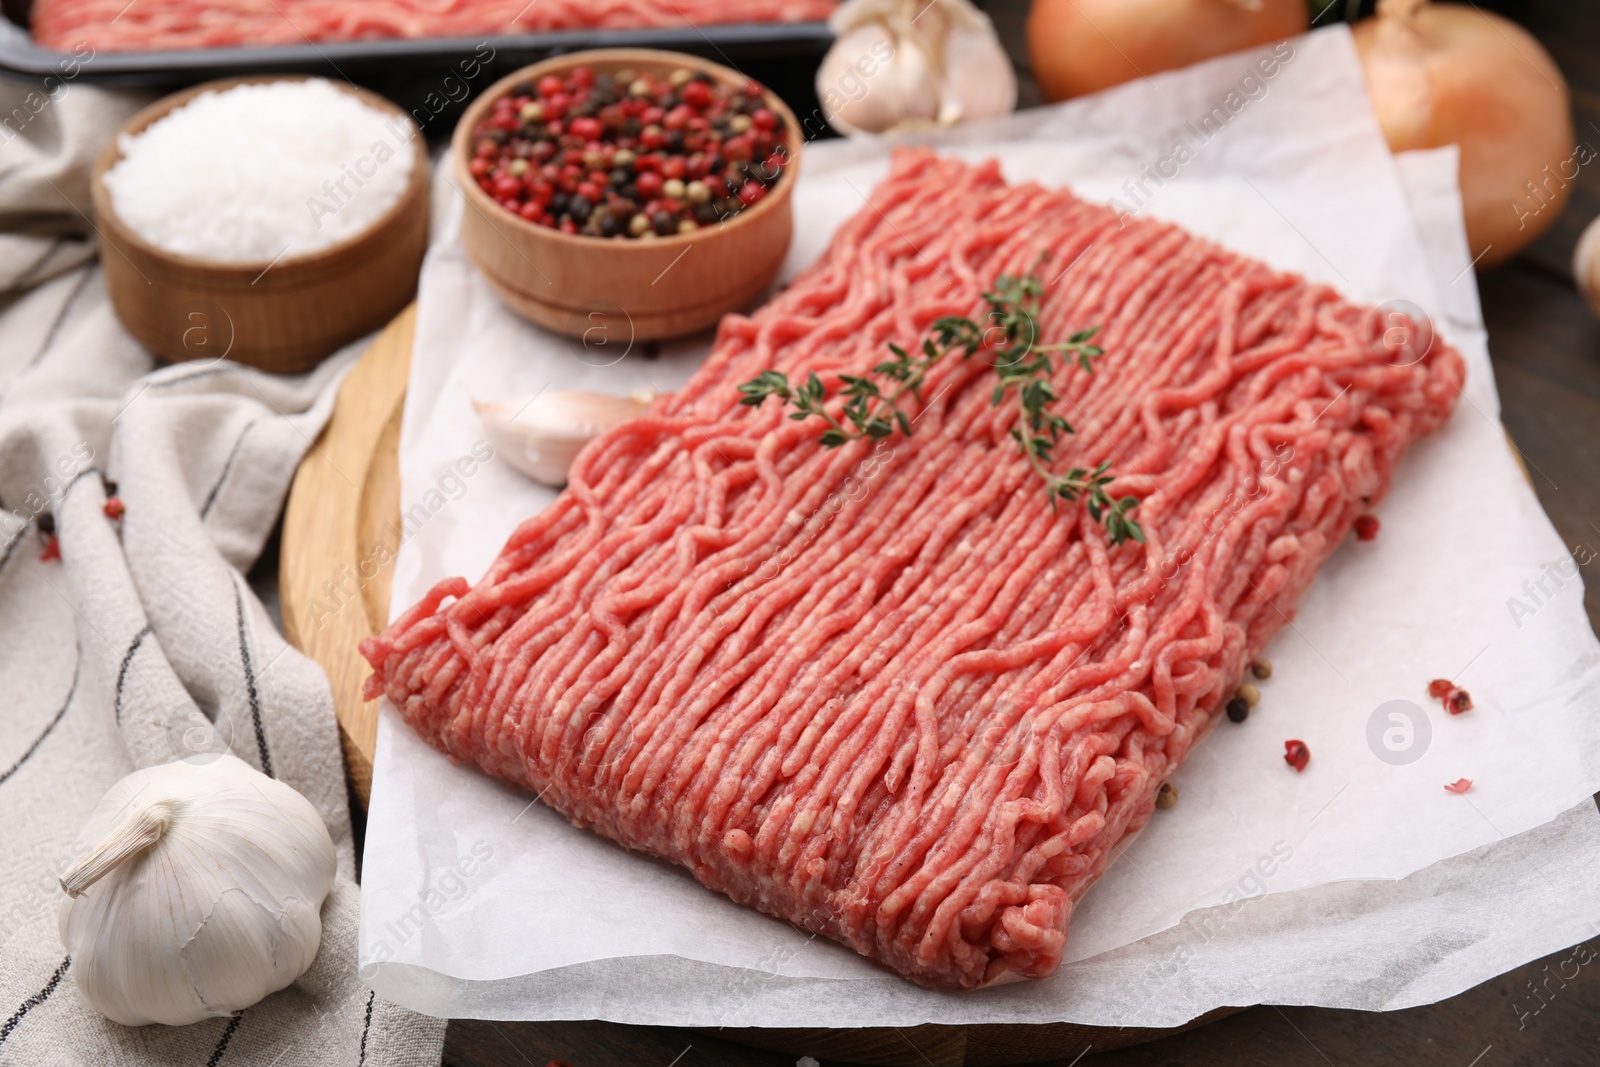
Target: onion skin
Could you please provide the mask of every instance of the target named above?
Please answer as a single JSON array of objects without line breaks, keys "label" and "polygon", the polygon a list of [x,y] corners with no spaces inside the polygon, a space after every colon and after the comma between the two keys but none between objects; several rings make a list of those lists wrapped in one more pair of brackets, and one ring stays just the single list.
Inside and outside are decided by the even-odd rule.
[{"label": "onion skin", "polygon": [[1480,267],[1489,267],[1511,258],[1557,220],[1580,166],[1594,157],[1576,146],[1567,84],[1555,62],[1531,34],[1505,18],[1463,4],[1384,0],[1377,15],[1356,25],[1354,33],[1379,121],[1392,152],[1457,144],[1461,151],[1460,180],[1469,246]]},{"label": "onion skin", "polygon": [[1117,84],[1300,34],[1308,28],[1309,12],[1305,0],[1034,0],[1026,28],[1032,69],[1046,99],[1057,101],[1106,89]]}]

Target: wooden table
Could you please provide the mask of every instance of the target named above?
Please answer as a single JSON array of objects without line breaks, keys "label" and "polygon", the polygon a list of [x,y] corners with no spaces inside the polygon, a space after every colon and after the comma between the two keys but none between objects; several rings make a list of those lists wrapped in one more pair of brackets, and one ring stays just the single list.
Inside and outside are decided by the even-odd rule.
[{"label": "wooden table", "polygon": [[[1599,926],[1585,948],[1563,950],[1438,1004],[1383,1014],[1313,1008],[1256,1007],[1190,1032],[1145,1045],[1091,1056],[1095,1067],[1209,1067],[1213,1065],[1467,1067],[1600,1064],[1600,931]],[[1600,162],[1581,170],[1571,199],[1558,224],[1517,261],[1479,278],[1505,424],[1520,450],[1542,503],[1569,547],[1600,549],[1600,322],[1573,292],[1570,252],[1583,226],[1600,212]],[[544,1067],[554,1059],[574,1067],[632,1064],[644,1067],[792,1067],[796,1056],[755,1050],[709,1032],[591,1022],[508,1023],[456,1020],[449,1025],[443,1060],[447,1067]],[[1541,38],[1572,82],[1578,138],[1600,149],[1600,9],[1576,0],[1528,0],[1483,6],[1505,9]],[[1028,0],[989,0],[983,5],[996,20],[1022,74],[1022,104],[1038,103],[1037,91],[1027,70],[1021,34]],[[951,1053],[911,1031],[900,1039],[932,1067],[952,1062]],[[1586,604],[1592,622],[1600,622],[1600,582],[1586,581]],[[1052,1063],[1066,1067],[1091,1048],[1063,1047]]]}]

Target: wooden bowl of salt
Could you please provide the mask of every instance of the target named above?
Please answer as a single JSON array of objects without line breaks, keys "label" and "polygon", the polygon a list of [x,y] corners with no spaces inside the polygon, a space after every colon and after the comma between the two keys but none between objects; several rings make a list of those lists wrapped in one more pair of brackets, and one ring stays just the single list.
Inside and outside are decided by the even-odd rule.
[{"label": "wooden bowl of salt", "polygon": [[[429,229],[429,171],[425,142],[403,110],[376,94],[341,83],[295,76],[257,76],[212,81],[166,97],[135,115],[104,150],[92,174],[91,192],[108,294],[118,319],[135,339],[159,357],[172,361],[232,359],[270,372],[306,372],[342,346],[385,325],[414,296]],[[214,128],[220,94],[242,88],[301,85],[301,89],[251,98],[228,97],[235,129],[262,142],[235,154],[235,160],[258,150],[266,156],[259,175],[219,166],[193,138],[206,130],[173,130],[174,113],[195,104],[211,109]],[[281,189],[261,186],[267,173],[299,179]],[[239,144],[226,132],[218,156]],[[300,136],[289,136],[286,119],[300,125]],[[353,111],[344,100],[349,97],[371,111]]]}]

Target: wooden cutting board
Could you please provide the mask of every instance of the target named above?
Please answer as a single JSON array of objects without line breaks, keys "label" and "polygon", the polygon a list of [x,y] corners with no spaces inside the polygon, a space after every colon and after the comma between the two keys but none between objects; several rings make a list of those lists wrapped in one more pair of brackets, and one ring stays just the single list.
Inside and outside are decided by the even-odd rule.
[{"label": "wooden cutting board", "polygon": [[358,653],[359,641],[387,626],[394,556],[399,546],[399,430],[409,371],[416,311],[412,303],[383,330],[341,384],[334,411],[321,437],[302,461],[291,488],[284,519],[280,565],[280,598],[284,631],[289,642],[319,663],[328,675],[353,789],[364,807],[369,799],[377,728],[377,703],[364,701],[360,691],[371,669]]}]

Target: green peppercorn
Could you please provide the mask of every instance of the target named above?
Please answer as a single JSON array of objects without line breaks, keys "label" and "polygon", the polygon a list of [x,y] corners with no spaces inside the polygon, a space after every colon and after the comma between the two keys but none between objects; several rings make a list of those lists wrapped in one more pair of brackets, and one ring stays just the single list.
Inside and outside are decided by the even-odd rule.
[{"label": "green peppercorn", "polygon": [[1257,679],[1264,680],[1269,679],[1272,675],[1273,669],[1271,661],[1264,658],[1257,658],[1253,663],[1251,669],[1253,674]]},{"label": "green peppercorn", "polygon": [[686,195],[686,184],[679,179],[674,178],[666,180],[663,184],[662,191],[665,196],[674,200],[683,200]]},{"label": "green peppercorn", "polygon": [[1179,796],[1178,790],[1169,783],[1162,783],[1158,790],[1155,800],[1155,806],[1160,809],[1170,809],[1178,802]]},{"label": "green peppercorn", "polygon": [[628,227],[629,233],[635,237],[640,237],[651,229],[651,220],[647,215],[641,212],[631,216]]},{"label": "green peppercorn", "polygon": [[686,197],[692,204],[701,205],[708,203],[711,198],[711,192],[708,186],[702,181],[697,180],[687,183],[685,189]]},{"label": "green peppercorn", "polygon": [[1237,696],[1243,698],[1252,709],[1259,704],[1261,697],[1259,689],[1254,684],[1245,684],[1240,686],[1237,692]]}]

